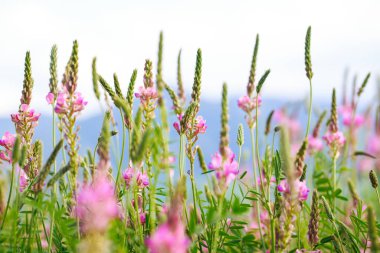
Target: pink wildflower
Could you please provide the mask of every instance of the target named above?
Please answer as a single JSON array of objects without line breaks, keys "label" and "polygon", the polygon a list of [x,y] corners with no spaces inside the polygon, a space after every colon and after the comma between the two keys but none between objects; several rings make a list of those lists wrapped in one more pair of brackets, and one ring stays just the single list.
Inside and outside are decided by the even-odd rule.
[{"label": "pink wildflower", "polygon": [[261,96],[250,98],[249,96],[245,95],[238,99],[238,107],[247,113],[249,113],[253,111],[256,107],[257,103],[260,108],[262,101]]},{"label": "pink wildflower", "polygon": [[14,114],[11,114],[11,118],[12,122],[16,123],[27,123],[32,122],[33,127],[34,126],[37,125],[37,122],[39,118],[41,115],[40,113],[36,113],[34,109],[31,109],[29,105],[27,104],[22,104],[18,113]]},{"label": "pink wildflower", "polygon": [[215,170],[216,172],[216,177],[220,180],[224,180],[226,184],[227,185],[236,178],[236,176],[238,173],[238,164],[235,159],[235,155],[230,148],[226,147],[226,157],[227,157],[223,162],[223,158],[222,155],[218,152],[213,155],[211,161],[208,166],[210,170]]},{"label": "pink wildflower", "polygon": [[175,122],[174,121],[173,126],[179,135],[181,132],[180,123],[179,122]]},{"label": "pink wildflower", "polygon": [[342,132],[339,131],[335,132],[328,131],[323,137],[327,145],[335,149],[338,149],[342,147],[345,143],[345,138]]},{"label": "pink wildflower", "polygon": [[181,122],[183,118],[183,114],[178,114],[177,117],[179,121],[173,123],[173,126],[176,130],[178,134],[180,134],[188,130],[193,131],[194,131],[195,136],[196,135],[205,133],[207,128],[206,121],[202,116],[198,115],[195,119],[194,121],[191,121],[187,123],[186,129],[181,129]]},{"label": "pink wildflower", "polygon": [[12,134],[7,131],[7,133],[6,131],[4,135],[0,140],[0,146],[2,146],[6,148],[7,149],[12,149],[16,139],[16,135],[14,134]]},{"label": "pink wildflower", "polygon": [[80,219],[82,231],[87,232],[95,231],[98,232],[105,232],[107,228],[109,221],[114,218],[118,217],[118,213],[119,209],[118,207],[116,198],[114,194],[114,187],[105,176],[99,175],[95,180],[92,185],[85,185],[80,191],[77,197],[76,215]]},{"label": "pink wildflower", "polygon": [[136,185],[141,189],[147,187],[149,184],[149,178],[146,173],[143,173],[139,171],[136,172],[135,169],[130,166],[129,166],[127,170],[123,172],[123,177],[126,183],[126,185],[128,188],[132,185],[133,179],[134,177],[135,179]]},{"label": "pink wildflower", "polygon": [[28,185],[28,181],[29,179],[27,175],[23,169],[19,169],[19,176],[20,174],[19,181],[19,191],[22,192],[23,192]]},{"label": "pink wildflower", "polygon": [[207,128],[206,121],[207,120],[204,120],[202,116],[197,116],[195,122],[196,134],[201,133],[205,133]]},{"label": "pink wildflower", "polygon": [[155,88],[156,87],[148,87],[146,88],[142,86],[139,87],[139,92],[135,93],[135,97],[140,99],[141,103],[145,104],[151,100],[154,100],[158,98],[158,94]]},{"label": "pink wildflower", "polygon": [[53,104],[55,99],[55,97],[53,93],[49,92],[46,97],[46,100],[48,104]]},{"label": "pink wildflower", "polygon": [[146,240],[146,244],[148,248],[150,253],[186,253],[191,243],[190,240],[186,234],[184,225],[180,222],[174,226],[173,226],[167,222],[158,227],[154,234]]},{"label": "pink wildflower", "polygon": [[316,152],[322,151],[323,147],[323,143],[321,139],[317,137],[311,136],[309,136],[308,141],[308,151],[311,155],[312,154]]},{"label": "pink wildflower", "polygon": [[3,160],[9,162],[10,164],[12,159],[13,146],[15,142],[16,136],[15,134],[12,134],[7,131],[4,135],[0,140],[0,146],[2,146],[6,149],[0,151],[0,160]]},{"label": "pink wildflower", "polygon": [[79,112],[83,110],[87,104],[88,102],[84,100],[84,99],[80,92],[74,92],[74,93],[70,99],[69,92],[65,91],[61,91],[63,92],[59,92],[57,98],[56,102],[55,111],[58,114],[64,114],[70,111],[71,110],[74,112]]},{"label": "pink wildflower", "polygon": [[[297,180],[294,183],[294,188],[298,193],[298,197],[299,201],[303,201],[307,200],[309,191],[310,191],[307,187],[305,181],[301,181]],[[288,180],[282,180],[278,186],[278,191],[283,193],[286,194],[290,194],[290,187],[287,181]]]},{"label": "pink wildflower", "polygon": [[338,110],[343,120],[343,124],[346,126],[351,126],[359,127],[365,123],[365,118],[361,115],[356,114],[354,118],[353,111],[354,111],[351,105],[342,105]]}]

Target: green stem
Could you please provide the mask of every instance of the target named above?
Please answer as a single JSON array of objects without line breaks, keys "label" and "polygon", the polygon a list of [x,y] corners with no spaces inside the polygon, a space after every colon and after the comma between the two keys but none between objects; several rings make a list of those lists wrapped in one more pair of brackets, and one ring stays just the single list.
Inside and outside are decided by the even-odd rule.
[{"label": "green stem", "polygon": [[297,235],[298,247],[300,250],[301,246],[301,230],[300,232],[301,226],[300,222],[301,218],[301,212],[299,217],[297,217],[297,223],[298,231]]},{"label": "green stem", "polygon": [[196,186],[194,180],[194,165],[192,161],[190,161],[191,174],[190,177],[192,189],[193,200],[194,210],[194,217],[196,224],[197,222],[198,217],[196,201],[197,200],[196,191]]},{"label": "green stem", "polygon": [[[121,168],[123,163],[125,150],[125,142],[126,136],[125,125],[123,121],[122,126],[122,151],[118,166],[118,169],[115,183],[116,185],[115,190],[118,190],[119,188],[119,183],[118,185],[120,175],[121,173]],[[123,119],[123,115],[120,109],[121,118]]]},{"label": "green stem", "polygon": [[380,198],[379,193],[377,188],[376,187],[376,192],[379,205],[380,207]]},{"label": "green stem", "polygon": [[[257,173],[255,167],[255,162],[254,155],[255,147],[254,134],[254,130],[251,126],[250,130],[251,142],[252,160],[253,173],[254,177],[255,189],[257,193],[259,193],[259,189],[257,181]],[[265,244],[264,239],[262,233],[261,225],[260,210],[260,200],[257,200],[256,206],[257,214],[257,218],[260,236],[263,248],[263,252],[265,252]]]},{"label": "green stem", "polygon": [[15,168],[15,164],[12,164],[12,168],[11,177],[10,187],[8,196],[7,203],[3,218],[0,229],[2,231],[5,222],[9,207],[12,193],[13,189],[14,179]]},{"label": "green stem", "polygon": [[335,213],[335,209],[336,205],[335,200],[336,184],[336,163],[337,157],[334,153],[333,159],[332,176],[333,186],[332,203],[332,211],[334,215]]},{"label": "green stem", "polygon": [[305,138],[308,138],[310,127],[311,118],[312,102],[312,84],[311,79],[309,79],[309,83],[310,87],[309,92],[309,101],[308,114],[308,118],[306,131]]},{"label": "green stem", "polygon": [[[256,99],[255,119],[256,125],[256,129],[255,142],[256,148],[255,150],[257,162],[257,170],[258,170],[261,183],[260,182],[263,197],[266,199],[264,187],[263,173],[260,168],[260,153],[258,141],[259,132],[258,119],[258,99]],[[268,182],[268,187],[270,184],[270,182]]]},{"label": "green stem", "polygon": [[[215,233],[214,240],[212,242],[212,247],[211,253],[215,253],[217,252],[218,244],[219,240],[220,242],[219,234],[220,226],[220,222],[217,222],[215,228]],[[221,216],[223,207],[224,198],[225,194],[225,190],[222,194],[218,204],[218,213],[219,217]]]},{"label": "green stem", "polygon": [[[52,202],[54,205],[53,211],[50,224],[50,233],[48,243],[48,252],[52,252],[52,243],[54,226],[55,212],[55,203],[57,187],[55,183],[52,190]],[[52,106],[52,143],[54,148],[55,146],[56,139],[55,128],[55,115],[54,106]],[[54,161],[54,175],[56,172],[56,161]]]},{"label": "green stem", "polygon": [[276,248],[275,243],[276,243],[275,232],[275,221],[273,215],[272,216],[270,220],[271,237],[271,249],[270,251],[271,253],[275,253],[275,246]]},{"label": "green stem", "polygon": [[184,174],[185,158],[185,138],[184,134],[181,134],[180,137],[180,142],[179,159],[179,170],[180,176],[181,178]]},{"label": "green stem", "polygon": [[128,146],[129,144],[128,149],[128,166],[129,166],[131,159],[131,155],[132,139],[132,129],[129,129],[128,132]]},{"label": "green stem", "polygon": [[144,243],[144,239],[143,235],[142,228],[140,220],[140,216],[139,212],[138,201],[137,186],[133,186],[135,187],[134,192],[134,206],[136,214],[136,218],[137,228],[141,242],[142,243]]},{"label": "green stem", "polygon": [[[232,201],[234,194],[234,190],[236,182],[237,179],[235,178],[233,182],[233,185],[231,190],[231,194],[229,202],[229,206],[228,210],[230,210],[232,202]],[[240,169],[240,165],[241,155],[242,146],[239,146],[238,162],[238,170]]]}]

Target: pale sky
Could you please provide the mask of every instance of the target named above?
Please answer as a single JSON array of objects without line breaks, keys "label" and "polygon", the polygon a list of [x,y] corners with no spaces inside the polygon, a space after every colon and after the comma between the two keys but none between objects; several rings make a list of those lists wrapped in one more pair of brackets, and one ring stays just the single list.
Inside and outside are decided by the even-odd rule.
[{"label": "pale sky", "polygon": [[255,37],[258,32],[261,38],[258,59],[258,76],[270,67],[271,73],[263,90],[266,97],[295,100],[304,98],[308,91],[308,85],[304,69],[304,40],[307,27],[312,26],[311,50],[314,76],[314,93],[317,98],[329,98],[333,86],[340,88],[344,69],[348,66],[352,73],[358,73],[361,81],[368,71],[373,74],[366,97],[374,93],[376,76],[380,66],[380,2],[374,0],[346,1],[208,1],[204,0],[194,1],[89,1],[70,0],[60,1],[32,1],[0,0],[0,117],[17,110],[22,87],[24,56],[27,50],[31,51],[33,76],[35,81],[34,97],[32,105],[40,111],[49,111],[44,98],[48,90],[50,49],[53,44],[57,44],[58,48],[60,79],[69,56],[73,39],[79,40],[79,57],[80,61],[79,88],[90,102],[86,115],[94,113],[98,107],[92,91],[91,62],[93,55],[98,57],[98,71],[111,83],[113,71],[117,73],[125,91],[130,76],[134,67],[139,69],[138,85],[142,84],[143,65],[146,58],[151,58],[155,64],[159,31],[164,30],[164,55],[163,72],[165,80],[173,87],[176,83],[176,64],[178,51],[182,48],[183,77],[187,89],[191,89],[197,48],[202,48],[203,56],[202,98],[219,101],[222,82],[227,81],[231,96],[241,96],[245,91]]}]

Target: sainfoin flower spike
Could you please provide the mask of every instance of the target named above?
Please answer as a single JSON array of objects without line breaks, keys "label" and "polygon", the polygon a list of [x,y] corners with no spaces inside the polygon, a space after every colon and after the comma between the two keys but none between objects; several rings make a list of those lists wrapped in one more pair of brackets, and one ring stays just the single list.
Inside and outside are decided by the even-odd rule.
[{"label": "sainfoin flower spike", "polygon": [[145,188],[145,187],[149,186],[149,178],[147,174],[145,173],[140,172],[133,168],[131,164],[130,164],[128,168],[123,173],[123,177],[125,181],[127,188],[131,187],[131,185],[135,182],[136,185],[141,189]]},{"label": "sainfoin flower spike", "polygon": [[0,140],[0,146],[4,147],[6,149],[4,150],[0,150],[0,160],[7,161],[5,162],[11,163],[12,161],[12,150],[15,143],[16,137],[16,135],[11,133],[7,131],[4,135]]},{"label": "sainfoin flower spike", "polygon": [[56,114],[65,114],[69,112],[71,110],[75,113],[81,112],[85,107],[88,103],[89,102],[85,101],[81,93],[79,92],[74,92],[74,93],[71,98],[69,94],[66,90],[65,90],[58,93],[55,109]]},{"label": "sainfoin flower spike", "polygon": [[11,114],[12,123],[13,122],[17,124],[23,124],[32,123],[33,126],[36,126],[39,118],[41,115],[40,113],[36,113],[34,109],[30,108],[31,107],[27,104],[22,104],[20,107],[19,112],[15,114]]},{"label": "sainfoin flower spike", "polygon": [[[301,181],[297,180],[295,181],[294,182],[294,188],[295,190],[298,194],[298,199],[299,201],[303,201],[307,200],[309,192],[310,191],[306,185],[306,183],[305,181]],[[291,190],[287,180],[282,180],[278,186],[278,191],[283,193],[286,194],[291,194]]]},{"label": "sainfoin flower spike", "polygon": [[151,253],[184,253],[188,252],[189,247],[191,244],[190,238],[187,236],[185,227],[182,221],[181,216],[183,205],[183,186],[184,186],[183,182],[179,182],[178,184],[176,193],[174,194],[172,198],[170,207],[167,212],[167,218],[166,222],[162,223],[151,236],[147,239],[145,243],[147,247]]},{"label": "sainfoin flower spike", "polygon": [[105,175],[101,174],[96,177],[94,182],[90,185],[84,185],[80,190],[77,197],[77,204],[75,210],[76,216],[80,219],[81,229],[84,233],[97,232],[105,232],[107,228],[110,221],[115,218],[118,217],[119,211],[116,198],[114,194],[114,188],[110,181],[106,177]]},{"label": "sainfoin flower spike", "polygon": [[215,170],[217,179],[221,181],[226,185],[227,185],[235,179],[239,172],[238,168],[238,164],[236,160],[235,159],[235,155],[229,147],[225,147],[226,155],[226,159],[224,160],[221,154],[218,152],[213,155],[211,161],[207,167],[211,170]]}]

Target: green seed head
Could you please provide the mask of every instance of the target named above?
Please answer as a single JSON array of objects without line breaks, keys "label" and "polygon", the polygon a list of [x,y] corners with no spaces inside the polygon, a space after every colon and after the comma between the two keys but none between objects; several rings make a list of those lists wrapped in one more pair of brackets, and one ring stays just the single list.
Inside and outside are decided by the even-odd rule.
[{"label": "green seed head", "polygon": [[58,88],[57,87],[58,83],[57,70],[57,46],[55,45],[54,44],[51,50],[50,60],[50,75],[49,84],[50,92],[54,94],[55,98],[57,96],[57,92]]},{"label": "green seed head", "polygon": [[305,40],[305,67],[306,75],[309,80],[311,80],[313,76],[312,67],[310,50],[311,36],[311,28],[309,25],[307,32]]},{"label": "green seed head", "polygon": [[373,188],[377,188],[378,186],[378,179],[376,174],[372,169],[369,173],[369,177],[371,184]]},{"label": "green seed head", "polygon": [[257,56],[259,44],[259,34],[257,34],[255,43],[254,50],[252,58],[251,66],[249,78],[247,86],[247,93],[249,97],[251,97],[254,90],[255,84],[256,66]]},{"label": "green seed head", "polygon": [[144,73],[144,86],[145,88],[152,87],[154,86],[153,79],[153,68],[152,61],[148,59],[147,58],[145,62]]},{"label": "green seed head", "polygon": [[97,72],[96,63],[97,60],[95,56],[92,61],[92,74],[93,90],[95,95],[98,100],[100,100],[100,95],[98,83],[99,81]]},{"label": "green seed head", "polygon": [[195,102],[199,108],[200,97],[201,93],[201,84],[202,66],[202,53],[201,49],[198,49],[197,53],[194,80],[191,97],[192,97],[192,102]]},{"label": "green seed head", "polygon": [[226,152],[227,147],[228,149],[229,143],[229,129],[228,122],[229,118],[228,109],[228,97],[227,84],[225,83],[223,84],[222,97],[222,101],[221,108],[222,106],[221,121],[221,127],[220,138],[219,151],[222,155],[224,157],[227,155]]},{"label": "green seed head", "polygon": [[237,143],[239,147],[243,146],[244,142],[244,128],[242,124],[239,124],[238,131],[237,139]]},{"label": "green seed head", "polygon": [[331,210],[331,209],[327,201],[323,195],[322,198],[321,196],[322,201],[326,214],[328,218],[331,222],[334,222],[334,218],[335,219],[332,211]]},{"label": "green seed head", "polygon": [[24,77],[22,95],[21,100],[21,104],[30,104],[32,96],[32,92],[34,81],[32,77],[31,62],[30,52],[28,50],[26,53],[25,59]]}]

